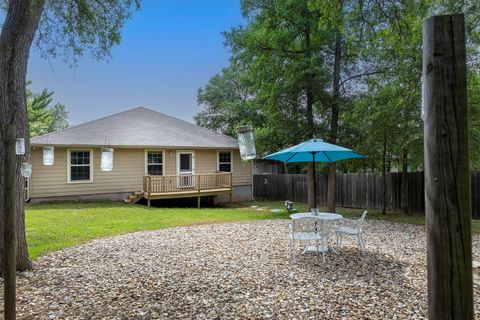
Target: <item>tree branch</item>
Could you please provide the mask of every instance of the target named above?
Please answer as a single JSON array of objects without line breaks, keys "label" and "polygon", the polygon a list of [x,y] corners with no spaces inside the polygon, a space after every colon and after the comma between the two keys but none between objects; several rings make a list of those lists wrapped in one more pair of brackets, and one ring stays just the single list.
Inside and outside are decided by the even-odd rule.
[{"label": "tree branch", "polygon": [[354,79],[366,76],[368,76],[376,74],[384,73],[386,71],[384,70],[375,70],[377,71],[365,72],[367,73],[357,74],[352,76],[346,79],[341,81],[341,86],[342,86],[347,82]]}]

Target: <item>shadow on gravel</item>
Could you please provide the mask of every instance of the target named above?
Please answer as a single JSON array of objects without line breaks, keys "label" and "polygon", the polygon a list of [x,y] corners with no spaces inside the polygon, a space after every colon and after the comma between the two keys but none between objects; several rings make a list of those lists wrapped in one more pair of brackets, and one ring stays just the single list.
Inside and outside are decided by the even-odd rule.
[{"label": "shadow on gravel", "polygon": [[378,282],[401,284],[406,279],[406,275],[408,264],[398,260],[391,256],[372,251],[368,251],[362,252],[352,247],[344,247],[338,250],[339,255],[329,252],[325,257],[325,262],[322,262],[322,254],[318,255],[314,253],[303,254],[297,255],[297,266],[303,270],[334,281],[342,279],[352,282],[360,281],[380,283]]}]

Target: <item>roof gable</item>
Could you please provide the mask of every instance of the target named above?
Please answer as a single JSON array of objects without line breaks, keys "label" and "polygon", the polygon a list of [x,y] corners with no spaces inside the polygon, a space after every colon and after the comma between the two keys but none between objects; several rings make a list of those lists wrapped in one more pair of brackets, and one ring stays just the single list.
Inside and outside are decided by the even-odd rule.
[{"label": "roof gable", "polygon": [[142,107],[132,109],[64,129],[31,139],[31,145],[46,145],[79,146],[106,146],[129,147],[156,147],[209,148],[238,148],[238,141],[231,137],[155,111]]}]

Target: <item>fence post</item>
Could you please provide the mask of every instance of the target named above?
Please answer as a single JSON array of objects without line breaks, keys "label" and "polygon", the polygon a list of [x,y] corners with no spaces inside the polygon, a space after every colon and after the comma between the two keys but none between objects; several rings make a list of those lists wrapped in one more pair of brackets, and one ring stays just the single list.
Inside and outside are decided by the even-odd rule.
[{"label": "fence post", "polygon": [[424,119],[425,177],[425,197],[427,228],[428,296],[429,319],[473,319],[472,249],[471,236],[471,204],[468,139],[468,119],[466,73],[465,27],[463,15],[433,16],[425,22],[423,32]]}]

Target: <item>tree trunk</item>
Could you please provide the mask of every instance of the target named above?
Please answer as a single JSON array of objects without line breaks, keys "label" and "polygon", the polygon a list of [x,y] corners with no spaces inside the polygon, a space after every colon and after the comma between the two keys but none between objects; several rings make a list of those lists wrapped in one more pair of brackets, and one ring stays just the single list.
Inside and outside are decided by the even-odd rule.
[{"label": "tree trunk", "polygon": [[386,130],[384,130],[383,152],[382,155],[382,207],[382,214],[386,214],[387,199],[387,195],[386,188],[387,190],[386,172],[387,162],[387,137]]},{"label": "tree trunk", "polygon": [[409,214],[408,197],[408,151],[405,147],[402,151],[402,165],[401,186],[401,213],[405,215]]},{"label": "tree trunk", "polygon": [[[306,129],[308,138],[314,138],[313,113],[314,92],[313,89],[313,75],[307,70],[305,82],[306,84],[305,90],[306,98],[306,116],[307,124]],[[316,196],[314,186],[314,179],[313,164],[309,163],[307,166],[307,194],[308,204],[309,208],[315,208],[315,198]],[[305,30],[305,54],[307,58],[311,58],[310,31],[308,27]]]},{"label": "tree trunk", "polygon": [[[339,116],[340,77],[342,53],[342,38],[341,31],[337,30],[335,45],[333,80],[333,100],[331,108],[331,112],[330,133],[329,142],[335,144],[337,141],[337,136]],[[327,203],[328,212],[336,212],[336,167],[335,163],[330,163],[328,169]]]},{"label": "tree trunk", "polygon": [[[306,74],[306,106],[307,130],[307,134],[309,138],[314,138],[313,110],[314,95],[313,86],[313,77],[312,73],[308,70]],[[310,37],[310,31],[308,26],[305,31],[305,49],[307,59],[310,59],[312,54],[311,50]]]},{"label": "tree trunk", "polygon": [[4,259],[3,263],[4,289],[4,318],[7,320],[12,320],[16,319],[16,233],[16,181],[16,154],[15,150],[16,138],[16,130],[15,125],[7,125],[3,131],[4,146],[5,150],[5,159],[4,166],[5,170],[4,181],[5,195],[4,218]]},{"label": "tree trunk", "polygon": [[[26,146],[26,156],[17,156],[17,168],[16,172],[17,188],[16,228],[17,246],[17,270],[22,271],[31,268],[31,263],[29,259],[25,234],[24,182],[24,178],[20,174],[21,163],[29,159],[29,140],[26,101],[26,78],[27,66],[30,48],[44,7],[44,0],[12,0],[8,2],[7,12],[0,37],[0,128],[4,128],[6,124],[15,124],[17,129],[16,136],[25,138]],[[3,180],[4,174],[0,171],[0,226],[4,224],[5,201],[4,203],[5,190]],[[4,247],[2,227],[0,241],[0,266],[3,266]],[[3,143],[0,149],[0,162],[3,166],[5,155]]]},{"label": "tree trunk", "polygon": [[336,212],[336,167],[335,163],[329,163],[328,167],[327,186],[327,204],[328,212],[332,213]]},{"label": "tree trunk", "polygon": [[386,168],[387,173],[390,173],[391,172],[392,160],[392,155],[393,157],[391,150],[391,146],[392,148],[391,144],[390,147],[386,147],[389,149],[387,160],[387,170]]}]

